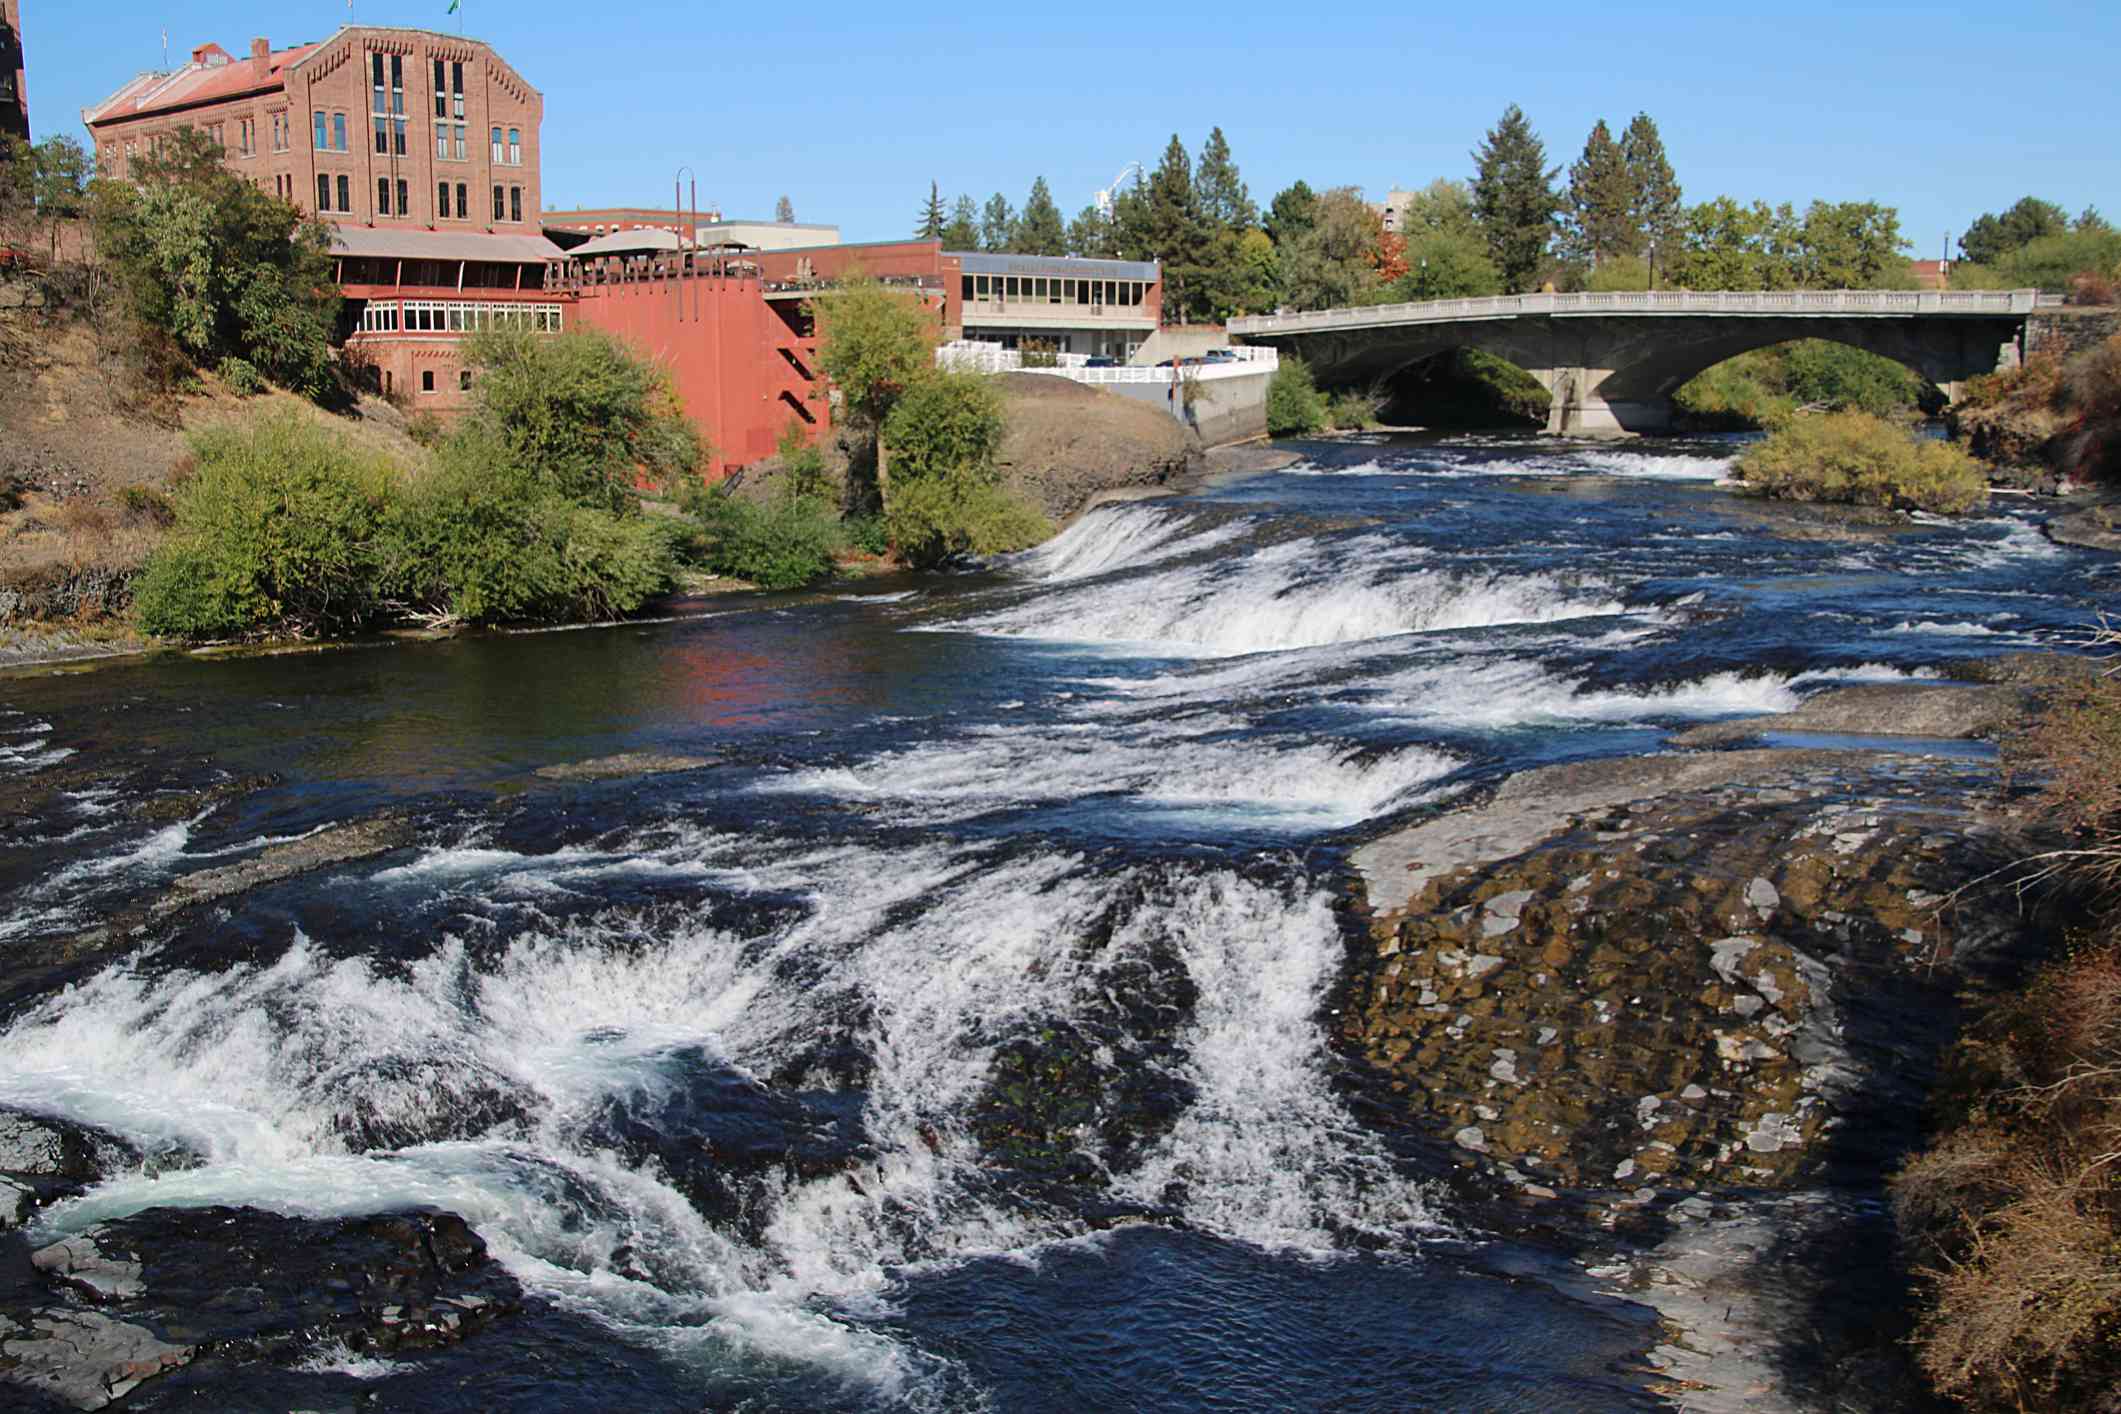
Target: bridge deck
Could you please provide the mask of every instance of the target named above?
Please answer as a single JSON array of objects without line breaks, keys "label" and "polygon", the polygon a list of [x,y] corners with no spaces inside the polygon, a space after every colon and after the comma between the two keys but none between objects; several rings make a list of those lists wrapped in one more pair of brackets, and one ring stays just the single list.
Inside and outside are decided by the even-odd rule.
[{"label": "bridge deck", "polygon": [[1696,316],[1700,315],[1817,318],[1941,316],[2021,317],[2034,311],[2040,297],[2034,289],[2009,291],[1786,291],[1764,292],[1672,291],[1619,293],[1532,294],[1337,308],[1310,312],[1233,318],[1227,326],[1231,336],[1267,336],[1398,325],[1439,323],[1523,317]]}]

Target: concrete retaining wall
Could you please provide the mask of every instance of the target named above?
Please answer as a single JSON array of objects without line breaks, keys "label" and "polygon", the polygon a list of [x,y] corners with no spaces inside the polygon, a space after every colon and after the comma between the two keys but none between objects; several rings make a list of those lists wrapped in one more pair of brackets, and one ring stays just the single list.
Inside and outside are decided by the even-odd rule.
[{"label": "concrete retaining wall", "polygon": [[1263,437],[1267,432],[1265,408],[1271,373],[1263,372],[1201,380],[1194,385],[1197,391],[1190,409],[1184,406],[1182,389],[1175,394],[1169,384],[1104,384],[1111,392],[1160,406],[1197,435],[1203,445],[1211,447]]},{"label": "concrete retaining wall", "polygon": [[2065,358],[2121,333],[2121,310],[2098,308],[2064,308],[2042,310],[2028,317],[2026,327],[2026,351],[2028,355],[2037,352],[2058,350]]}]

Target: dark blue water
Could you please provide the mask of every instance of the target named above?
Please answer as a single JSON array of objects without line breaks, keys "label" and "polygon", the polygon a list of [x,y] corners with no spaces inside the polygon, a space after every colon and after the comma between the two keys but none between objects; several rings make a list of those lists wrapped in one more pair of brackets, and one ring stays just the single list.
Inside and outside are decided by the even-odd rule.
[{"label": "dark blue water", "polygon": [[[452,1352],[394,1362],[323,1348],[276,1366],[199,1366],[136,1394],[145,1407],[267,1408],[375,1396],[385,1408],[1640,1408],[1640,1313],[1494,1275],[1418,1140],[1374,1132],[1343,1105],[1322,1020],[1353,928],[1340,903],[1347,843],[1530,763],[1657,749],[1676,726],[1785,709],[1832,685],[1936,676],[1964,658],[2071,645],[2121,594],[2113,561],[2046,542],[2032,503],[1859,542],[1780,539],[1712,481],[1727,445],[1625,450],[1459,439],[1331,447],[1299,469],[1094,513],[1046,548],[978,572],[701,603],[664,622],[217,661],[178,657],[0,682],[0,946],[23,954],[144,907],[178,878],[338,824],[389,813],[409,843],[153,923],[123,959],[0,984],[0,1100],[200,1152],[196,1171],[121,1178],[43,1217],[44,1234],[157,1205],[235,1203],[319,1216],[429,1203],[463,1213],[532,1296],[530,1312]],[[713,766],[607,784],[548,782],[536,768],[624,751],[686,752]]]}]

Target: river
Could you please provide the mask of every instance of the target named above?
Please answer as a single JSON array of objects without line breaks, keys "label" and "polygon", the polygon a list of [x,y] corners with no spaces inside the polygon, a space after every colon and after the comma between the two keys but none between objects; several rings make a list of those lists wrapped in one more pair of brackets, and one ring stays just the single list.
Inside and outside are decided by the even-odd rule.
[{"label": "river", "polygon": [[[119,1176],[35,1219],[39,1240],[154,1206],[230,1204],[319,1217],[431,1204],[463,1215],[529,1294],[525,1314],[448,1351],[394,1360],[327,1346],[281,1364],[199,1365],[143,1386],[127,1407],[481,1409],[1628,1409],[1645,1407],[1640,1310],[1570,1297],[1454,1209],[1430,1150],[1359,1120],[1327,1028],[1349,938],[1347,846],[1535,763],[1654,750],[1677,725],[1786,709],[1830,685],[1936,676],[1965,658],[2068,645],[2121,595],[2116,561],[2048,543],[2029,500],[1868,540],[1785,539],[1724,490],[1728,441],[1618,448],[1462,436],[1317,445],[1299,467],[1093,512],[1046,546],[976,572],[699,603],[658,622],[209,661],[179,656],[0,682],[0,784],[21,807],[0,825],[0,949],[31,950],[148,903],[180,878],[379,812],[403,817],[412,843],[145,925],[134,950],[3,992],[0,1101],[202,1157],[193,1169]],[[546,781],[535,769],[623,751],[712,757],[706,768],[610,782]]]}]

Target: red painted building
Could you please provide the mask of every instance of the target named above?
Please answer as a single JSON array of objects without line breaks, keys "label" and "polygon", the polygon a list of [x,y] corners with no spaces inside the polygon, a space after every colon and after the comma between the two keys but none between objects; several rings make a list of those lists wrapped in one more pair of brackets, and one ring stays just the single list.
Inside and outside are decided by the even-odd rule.
[{"label": "red painted building", "polygon": [[[643,234],[636,254],[615,253],[565,261],[556,286],[574,297],[573,318],[622,337],[666,368],[685,407],[713,448],[712,477],[770,455],[791,422],[815,443],[829,431],[831,401],[817,371],[812,298],[850,276],[864,275],[919,297],[935,311],[939,340],[990,338],[1016,348],[1019,339],[1061,349],[1102,340],[1115,357],[1142,343],[1156,327],[1162,292],[1154,264],[947,253],[938,241],[900,241],[776,250],[686,249],[667,233]],[[1003,263],[1022,267],[1013,277],[979,268]]]}]

